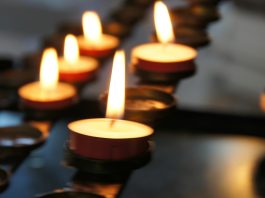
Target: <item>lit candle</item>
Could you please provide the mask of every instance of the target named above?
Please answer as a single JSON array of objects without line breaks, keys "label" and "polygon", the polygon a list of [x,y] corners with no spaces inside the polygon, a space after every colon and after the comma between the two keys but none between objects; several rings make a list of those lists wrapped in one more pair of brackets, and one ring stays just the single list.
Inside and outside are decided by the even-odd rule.
[{"label": "lit candle", "polygon": [[119,46],[119,39],[113,36],[105,34],[102,33],[102,28],[99,16],[98,17],[97,13],[90,11],[88,11],[83,14],[82,21],[84,35],[78,37],[78,41],[80,48],[80,52],[82,55],[86,55],[96,57],[104,57],[108,56],[113,53],[115,49]]},{"label": "lit candle", "polygon": [[159,1],[155,3],[154,16],[155,25],[158,39],[161,42],[157,43],[149,43],[138,46],[132,49],[132,64],[138,69],[145,71],[155,72],[160,74],[169,73],[173,74],[183,72],[189,72],[195,70],[194,59],[196,58],[197,54],[196,50],[188,46],[173,43],[175,39],[173,30],[169,14],[166,5]]},{"label": "lit candle", "polygon": [[82,56],[79,55],[79,49],[77,40],[75,36],[73,35],[67,35],[65,39],[64,50],[64,57],[59,58],[59,69],[60,79],[64,81],[71,82],[80,82],[89,80],[95,77],[96,72],[98,68],[98,61],[93,58]]},{"label": "lit candle", "polygon": [[58,82],[58,60],[56,51],[52,48],[49,48],[44,51],[42,58],[40,69],[40,79],[39,81],[27,84],[21,87],[18,92],[23,104],[28,107],[35,109],[45,110],[56,109],[61,109],[66,107],[72,104],[75,100],[76,96],[76,92],[75,88],[71,85],[64,83]]},{"label": "lit candle", "polygon": [[146,125],[131,121],[121,120],[124,114],[125,94],[125,57],[123,51],[120,51],[115,54],[110,85],[107,105],[106,118],[102,118],[88,119],[76,121],[69,124],[68,127],[70,131],[70,149],[77,154],[84,157],[107,160],[121,160],[136,157],[149,151],[149,145],[148,141],[153,133],[153,129]]}]

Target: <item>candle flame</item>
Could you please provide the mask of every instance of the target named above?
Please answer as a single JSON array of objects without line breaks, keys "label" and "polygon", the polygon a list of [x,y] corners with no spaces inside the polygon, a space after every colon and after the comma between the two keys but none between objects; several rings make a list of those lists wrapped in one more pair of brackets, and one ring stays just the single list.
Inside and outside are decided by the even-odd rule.
[{"label": "candle flame", "polygon": [[59,74],[58,69],[58,58],[56,50],[53,48],[49,48],[44,50],[42,57],[40,69],[40,85],[43,89],[47,90],[51,90],[55,89],[58,83]]},{"label": "candle flame", "polygon": [[64,48],[64,59],[68,62],[72,64],[76,62],[79,58],[79,51],[78,42],[75,36],[71,34],[68,34],[65,39]]},{"label": "candle flame", "polygon": [[101,39],[102,33],[102,27],[100,19],[97,13],[92,11],[86,11],[83,15],[82,20],[82,24],[85,38],[89,41],[92,42],[96,43],[97,42]]},{"label": "candle flame", "polygon": [[125,52],[122,50],[118,50],[115,54],[113,62],[113,66],[112,71],[110,84],[108,96],[107,106],[106,117],[114,119],[118,119],[122,118],[124,114],[125,98]]},{"label": "candle flame", "polygon": [[174,33],[170,17],[167,7],[163,2],[159,1],[158,0],[155,4],[154,9],[154,19],[156,31],[158,39],[161,43],[167,43],[174,42],[175,38],[174,37]]}]

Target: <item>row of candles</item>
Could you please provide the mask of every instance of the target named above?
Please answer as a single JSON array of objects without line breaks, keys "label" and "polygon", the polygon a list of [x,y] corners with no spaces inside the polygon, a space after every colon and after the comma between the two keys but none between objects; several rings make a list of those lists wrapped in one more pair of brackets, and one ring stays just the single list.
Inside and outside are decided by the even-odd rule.
[{"label": "row of candles", "polygon": [[[66,108],[72,105],[75,101],[77,97],[77,92],[75,87],[71,83],[89,80],[95,74],[99,67],[99,63],[92,57],[103,57],[111,55],[119,45],[119,40],[113,36],[102,34],[101,25],[98,15],[94,12],[86,12],[83,16],[83,23],[84,35],[77,37],[71,35],[67,35],[65,40],[64,57],[58,58],[56,51],[52,48],[46,49],[43,53],[40,70],[40,81],[23,85],[19,90],[19,95],[23,105],[29,108],[37,110],[57,110]],[[131,121],[122,120],[125,106],[125,53],[121,50],[115,53],[108,97],[106,118],[85,119],[73,122],[68,125],[70,131],[69,148],[79,155],[87,158],[107,160],[121,160],[135,157],[141,155],[149,150],[149,141],[153,133],[153,129],[146,125]],[[138,70],[160,74],[173,74],[194,71],[195,69],[194,61],[197,55],[196,50],[187,46],[174,43],[174,35],[169,13],[165,4],[161,2],[155,2],[155,25],[159,43],[147,43],[133,48],[131,55],[132,65]],[[59,79],[63,81],[59,83]]]}]

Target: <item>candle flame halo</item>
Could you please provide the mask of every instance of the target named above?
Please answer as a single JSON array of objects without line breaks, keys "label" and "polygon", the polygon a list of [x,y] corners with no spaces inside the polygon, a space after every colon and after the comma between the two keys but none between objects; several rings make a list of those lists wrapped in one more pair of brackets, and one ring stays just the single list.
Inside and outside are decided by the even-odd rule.
[{"label": "candle flame halo", "polygon": [[48,48],[44,50],[42,57],[40,69],[40,86],[45,90],[51,90],[55,89],[58,83],[59,75],[58,62],[58,58],[56,50],[53,48]]},{"label": "candle flame halo", "polygon": [[161,1],[157,1],[155,4],[154,9],[154,20],[157,37],[160,43],[167,43],[174,42],[175,38],[173,29],[169,13],[166,5],[162,2]]},{"label": "candle flame halo", "polygon": [[84,35],[85,39],[91,42],[92,42],[96,43],[100,41],[102,36],[102,27],[99,15],[96,12],[92,11],[86,11],[83,15],[82,19],[82,23]]},{"label": "candle flame halo", "polygon": [[74,64],[79,58],[79,51],[78,42],[75,36],[71,34],[68,34],[65,39],[64,48],[64,59],[68,62],[72,64]]},{"label": "candle flame halo", "polygon": [[125,52],[122,50],[120,50],[115,53],[113,63],[112,71],[109,89],[108,98],[107,104],[106,117],[114,119],[119,119],[123,118],[124,114],[125,102]]}]

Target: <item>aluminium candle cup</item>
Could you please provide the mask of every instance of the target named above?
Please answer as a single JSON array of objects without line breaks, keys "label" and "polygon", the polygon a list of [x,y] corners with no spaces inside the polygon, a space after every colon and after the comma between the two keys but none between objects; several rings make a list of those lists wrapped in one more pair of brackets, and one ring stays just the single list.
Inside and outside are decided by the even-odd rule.
[{"label": "aluminium candle cup", "polygon": [[220,15],[216,6],[208,6],[200,5],[196,5],[191,7],[191,12],[196,16],[200,18],[200,19],[209,23],[217,21],[220,19]]},{"label": "aluminium candle cup", "polygon": [[[96,119],[89,119],[81,120],[73,122],[68,125],[69,132],[69,147],[74,153],[83,157],[88,158],[102,160],[123,160],[133,158],[141,155],[149,151],[149,140],[153,134],[153,130],[149,127],[145,125],[139,123],[123,120],[116,120],[113,126],[114,128],[109,127],[109,130],[115,130],[115,133],[111,132],[106,134],[96,133],[97,127],[104,127],[111,126],[112,119],[102,118]],[[130,133],[126,131],[126,133],[121,133],[123,127],[127,127],[130,126]],[[133,136],[129,136],[132,132],[132,130],[136,130]],[[117,138],[112,136],[117,135]],[[106,136],[110,133],[109,137]],[[91,126],[94,127],[91,130]],[[117,129],[119,131],[116,134]],[[86,131],[84,130],[86,127]]]},{"label": "aluminium candle cup", "polygon": [[174,26],[183,26],[198,29],[206,29],[208,24],[203,21],[199,19],[195,16],[190,14],[191,13],[185,12],[171,11],[170,14],[172,22]]},{"label": "aluminium candle cup", "polygon": [[66,146],[65,151],[64,161],[66,166],[74,167],[78,169],[78,171],[82,172],[92,177],[91,179],[96,176],[95,180],[103,182],[104,181],[114,181],[114,180],[118,181],[122,180],[127,177],[134,170],[142,167],[149,163],[151,159],[152,148],[149,146],[145,153],[139,154],[136,156],[124,159],[96,159],[88,157],[85,157],[77,153],[73,150]]},{"label": "aluminium candle cup", "polygon": [[[157,89],[144,87],[136,87],[132,88],[126,88],[125,112],[124,119],[151,125],[155,125],[156,122],[170,115],[172,110],[176,108],[176,100],[173,95]],[[100,98],[102,109],[106,109],[106,106],[108,94],[102,94]]]},{"label": "aluminium candle cup", "polygon": [[99,195],[94,194],[86,192],[79,191],[81,192],[75,191],[64,191],[60,190],[57,192],[51,192],[40,195],[37,195],[36,198],[105,198]]},{"label": "aluminium candle cup", "polygon": [[[210,40],[207,33],[205,31],[198,29],[193,29],[195,28],[176,26],[178,27],[174,27],[175,41],[175,43],[179,43],[185,45],[195,48],[203,47],[207,46],[210,42]],[[154,32],[151,39],[154,42],[158,42],[157,37],[155,33]]]},{"label": "aluminium candle cup", "polygon": [[154,72],[141,69],[137,66],[133,66],[132,64],[134,74],[135,74],[139,77],[141,82],[146,83],[151,83],[156,84],[154,83],[162,84],[166,84],[171,83],[176,85],[177,87],[180,81],[181,80],[192,76],[195,74],[196,70],[195,68],[190,70],[191,71],[183,71],[167,73],[158,72]]},{"label": "aluminium candle cup", "polygon": [[172,10],[173,15],[175,14],[178,16],[184,16],[182,17],[188,16],[192,16],[196,18],[197,18],[198,22],[199,22],[206,25],[212,22],[216,21],[220,19],[220,16],[218,10],[215,6],[209,6],[195,5],[191,7],[184,7],[180,8],[178,7]]},{"label": "aluminium candle cup", "polygon": [[[26,124],[21,124],[23,125],[7,127],[0,128],[0,149],[1,151],[6,153],[12,157],[12,156],[24,153],[26,153],[40,146],[45,142],[46,138],[40,130],[31,126]],[[5,159],[1,159],[2,162]]]},{"label": "aluminium candle cup", "polygon": [[150,83],[143,81],[139,80],[137,83],[137,85],[143,88],[148,88],[162,91],[170,94],[174,94],[177,89],[178,85],[179,84],[173,83]]},{"label": "aluminium candle cup", "polygon": [[195,59],[197,55],[196,50],[188,46],[180,44],[170,44],[164,45],[160,43],[146,43],[133,48],[131,55],[131,68],[134,73],[147,82],[151,82],[170,83],[174,82],[178,83],[180,79],[190,76],[195,73]]}]

